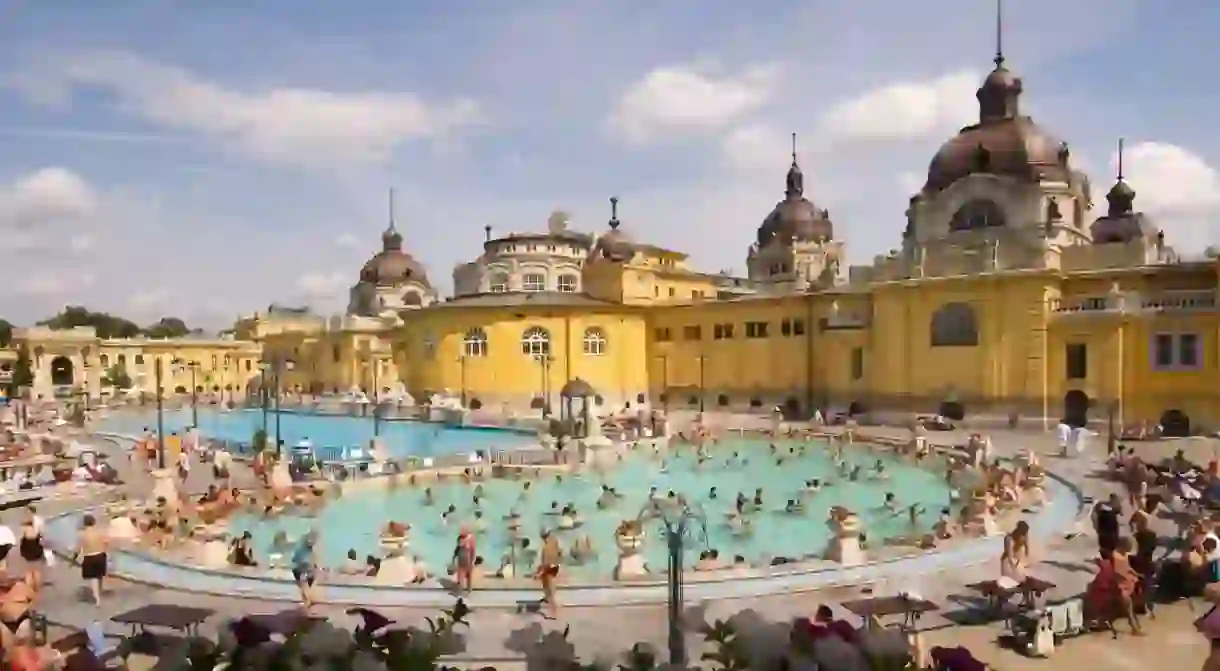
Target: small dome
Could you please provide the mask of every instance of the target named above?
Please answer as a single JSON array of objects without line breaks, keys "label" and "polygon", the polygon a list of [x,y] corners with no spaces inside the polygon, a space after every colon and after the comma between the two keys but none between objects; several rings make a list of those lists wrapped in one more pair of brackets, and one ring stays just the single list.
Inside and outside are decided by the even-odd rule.
[{"label": "small dome", "polygon": [[566,398],[591,398],[596,396],[596,391],[589,383],[581,378],[577,377],[567,382],[561,390],[561,397]]},{"label": "small dome", "polygon": [[618,263],[625,263],[634,257],[636,249],[635,244],[621,228],[621,223],[617,217],[617,210],[618,198],[613,196],[610,200],[611,204],[611,218],[608,223],[609,230],[597,237],[590,254],[590,258],[596,260],[605,260]]},{"label": "small dome", "polygon": [[833,239],[833,226],[826,210],[821,210],[812,202],[803,196],[803,173],[796,161],[795,133],[794,133],[792,163],[786,176],[785,198],[777,204],[764,220],[757,232],[757,240],[759,247],[764,247],[775,241],[785,244],[793,242],[825,241]]},{"label": "small dome", "polygon": [[424,268],[414,257],[402,250],[402,237],[392,222],[390,226],[382,235],[383,249],[363,265],[360,274],[360,282],[392,287],[410,281],[430,287]]}]

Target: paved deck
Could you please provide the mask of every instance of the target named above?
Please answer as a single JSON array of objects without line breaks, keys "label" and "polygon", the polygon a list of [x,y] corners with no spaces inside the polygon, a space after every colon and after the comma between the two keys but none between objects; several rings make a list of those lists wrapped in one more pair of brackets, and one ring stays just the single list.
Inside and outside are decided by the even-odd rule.
[{"label": "paved deck", "polygon": [[[1002,669],[1061,668],[1105,661],[1109,668],[1153,668],[1189,669],[1201,664],[1207,645],[1190,629],[1191,614],[1184,605],[1162,609],[1160,618],[1149,626],[1151,635],[1144,639],[1092,637],[1069,642],[1051,662],[1025,660],[992,644],[1000,630],[998,623],[966,626],[976,609],[976,597],[961,586],[996,576],[998,556],[995,561],[909,577],[872,586],[878,594],[910,589],[942,605],[943,610],[920,621],[930,643],[963,642]],[[542,633],[570,627],[570,640],[584,659],[617,657],[638,640],[664,649],[667,616],[663,605],[599,606],[566,609],[558,622],[504,608],[479,608],[470,616],[471,630],[462,658],[471,663],[488,663],[504,669],[520,665]],[[49,584],[38,605],[56,624],[77,629],[92,621],[106,622],[115,614],[146,603],[185,603],[213,608],[217,613],[202,629],[210,634],[228,618],[246,614],[280,612],[286,603],[191,594],[114,581],[101,608],[83,602],[77,569],[61,564],[48,570]],[[761,622],[784,622],[794,616],[811,614],[820,603],[835,604],[861,595],[854,587],[808,593],[710,601],[688,609],[690,623],[726,618],[741,611],[755,612]],[[1095,552],[1095,542],[1086,535],[1069,540],[1057,534],[1034,548],[1038,563],[1030,572],[1059,585],[1051,598],[1078,595],[1093,573],[1085,560]],[[1104,444],[1095,444],[1092,454],[1066,461],[1053,456],[1052,440],[1044,433],[992,435],[997,451],[1010,454],[1029,446],[1044,455],[1048,468],[1080,483],[1085,495],[1102,496],[1111,491],[1107,482],[1090,476],[1104,456]],[[1181,446],[1205,463],[1215,446],[1212,441],[1188,440],[1139,446],[1144,453],[1168,456]],[[436,614],[435,608],[387,608],[384,613],[404,625],[423,624],[425,618]],[[147,477],[129,468],[124,458],[115,458],[130,486],[148,487]],[[47,517],[80,502],[47,500],[39,506]],[[692,658],[697,658],[704,645],[696,632],[687,635]],[[195,468],[189,484],[191,489],[205,488],[207,475]],[[323,612],[344,621],[340,608],[323,608]],[[0,519],[14,525],[17,512],[5,512]],[[241,468],[234,476],[249,483],[250,474]],[[120,634],[124,629],[107,623],[107,630]],[[101,448],[112,453],[116,446],[102,442]],[[1163,654],[1147,653],[1149,647],[1166,650]],[[20,560],[13,560],[13,569],[20,569]],[[1081,531],[1089,525],[1081,519]]]}]

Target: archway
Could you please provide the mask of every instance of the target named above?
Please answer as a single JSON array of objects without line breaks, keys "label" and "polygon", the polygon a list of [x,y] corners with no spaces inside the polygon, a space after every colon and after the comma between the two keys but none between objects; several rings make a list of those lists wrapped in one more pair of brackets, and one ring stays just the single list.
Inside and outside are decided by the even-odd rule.
[{"label": "archway", "polygon": [[1081,390],[1073,389],[1065,394],[1063,403],[1064,407],[1063,422],[1069,426],[1079,428],[1087,426],[1088,420],[1088,413],[1091,403],[1089,396]]},{"label": "archway", "polygon": [[533,397],[530,404],[530,408],[535,410],[539,410],[543,409],[545,405],[545,401],[540,397]]},{"label": "archway", "polygon": [[953,400],[945,400],[940,405],[938,411],[939,415],[947,419],[954,421],[960,421],[964,420],[965,414],[965,407],[961,402]]},{"label": "archway", "polygon": [[1160,418],[1159,422],[1161,429],[1162,437],[1178,438],[1191,436],[1191,425],[1189,417],[1182,411],[1177,409],[1169,409],[1164,412]]},{"label": "archway", "polygon": [[71,386],[74,382],[74,365],[68,357],[62,356],[58,356],[51,360],[50,369],[51,381],[54,386]]},{"label": "archway", "polygon": [[720,407],[726,407],[730,404],[730,400],[728,394],[719,394],[717,398],[717,405]]},{"label": "archway", "polygon": [[852,401],[849,405],[847,411],[848,416],[853,417],[865,414],[866,410],[865,406],[859,401]]},{"label": "archway", "polygon": [[785,401],[782,407],[782,413],[786,420],[795,420],[799,418],[801,410],[800,401],[795,397],[788,397]]},{"label": "archway", "polygon": [[187,393],[187,389],[185,386],[179,385],[175,387],[174,393],[179,394],[183,394]]},{"label": "archway", "polygon": [[477,398],[472,398],[468,404],[469,409],[475,411],[479,410],[484,406],[481,400]]}]

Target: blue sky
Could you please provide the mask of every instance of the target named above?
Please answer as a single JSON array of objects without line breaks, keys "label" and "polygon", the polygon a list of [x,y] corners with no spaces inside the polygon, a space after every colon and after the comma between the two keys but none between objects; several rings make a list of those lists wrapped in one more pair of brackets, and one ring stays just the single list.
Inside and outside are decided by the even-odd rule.
[{"label": "blue sky", "polygon": [[[755,230],[782,192],[789,132],[799,132],[809,195],[830,213],[857,264],[898,245],[907,198],[919,187],[934,149],[975,116],[974,89],[991,64],[993,5],[985,0],[725,1],[545,0],[499,3],[473,0],[201,3],[167,0],[58,1],[0,0],[0,261],[15,274],[0,292],[0,315],[23,322],[47,316],[66,303],[80,303],[149,321],[168,313],[214,327],[275,301],[336,310],[386,224],[386,191],[394,186],[407,247],[427,264],[432,282],[447,291],[453,265],[477,256],[484,224],[500,232],[541,229],[553,208],[570,211],[575,227],[598,230],[606,224],[608,196],[619,195],[624,226],[634,238],[690,252],[700,268],[741,270]],[[1215,214],[1220,208],[1220,142],[1212,129],[1217,100],[1211,83],[1220,5],[1199,0],[1025,0],[1007,3],[1005,49],[1011,67],[1025,78],[1024,108],[1043,126],[1071,144],[1076,161],[1091,173],[1099,197],[1112,183],[1115,140],[1127,137],[1130,181],[1140,195],[1136,204],[1158,217],[1171,242],[1188,252],[1220,240]]]}]

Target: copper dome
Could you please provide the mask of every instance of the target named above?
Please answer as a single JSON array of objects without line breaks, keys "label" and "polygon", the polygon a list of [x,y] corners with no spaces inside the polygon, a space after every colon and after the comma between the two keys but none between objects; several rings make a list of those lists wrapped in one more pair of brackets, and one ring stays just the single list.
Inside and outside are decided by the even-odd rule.
[{"label": "copper dome", "polygon": [[1048,177],[1070,181],[1072,177],[1068,159],[1069,155],[1066,144],[1042,129],[1030,117],[1019,114],[1019,99],[1023,89],[1023,81],[1003,66],[1003,56],[997,55],[996,67],[987,77],[976,93],[979,106],[979,123],[965,128],[942,146],[930,163],[923,194],[936,193],[970,174],[989,174],[1013,177],[1024,180],[1040,180]]},{"label": "copper dome", "polygon": [[382,235],[383,249],[364,264],[360,273],[360,281],[383,286],[392,286],[411,281],[430,287],[423,266],[412,256],[401,249],[402,237],[392,224]]},{"label": "copper dome", "polygon": [[821,210],[812,202],[803,196],[803,174],[796,162],[794,151],[793,162],[787,174],[785,198],[777,204],[764,220],[757,232],[757,243],[762,248],[774,241],[782,243],[833,240],[833,225],[826,210]]}]

